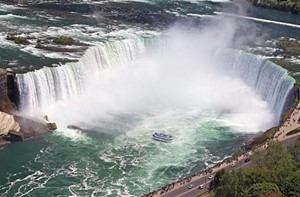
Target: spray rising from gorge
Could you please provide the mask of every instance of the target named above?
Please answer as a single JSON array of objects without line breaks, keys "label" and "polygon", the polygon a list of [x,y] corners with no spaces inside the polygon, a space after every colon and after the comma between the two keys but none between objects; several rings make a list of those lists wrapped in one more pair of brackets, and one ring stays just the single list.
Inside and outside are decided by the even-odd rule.
[{"label": "spray rising from gorge", "polygon": [[282,111],[286,106],[287,99],[290,95],[293,86],[294,80],[288,76],[286,71],[266,60],[237,50],[228,49],[235,33],[235,24],[229,20],[231,25],[213,24],[201,30],[195,30],[185,31],[172,28],[163,36],[152,38],[133,35],[129,38],[116,41],[108,41],[87,50],[79,62],[66,64],[58,67],[42,69],[17,76],[22,109],[33,111],[39,110],[62,125],[75,124],[109,118],[122,114],[139,114],[148,113],[159,114],[171,111],[200,111],[206,109],[216,109],[230,114],[228,121],[240,126],[245,125],[248,131],[259,131],[278,123]]},{"label": "spray rising from gorge", "polygon": [[[58,127],[55,132],[47,133],[44,137],[8,146],[2,151],[3,157],[8,159],[0,174],[0,193],[6,196],[22,195],[39,196],[59,195],[70,196],[139,196],[178,180],[195,174],[206,168],[217,164],[237,150],[258,132],[277,124],[282,110],[288,106],[294,80],[288,76],[286,71],[263,58],[238,50],[259,42],[263,43],[271,37],[262,38],[267,31],[277,35],[282,33],[281,25],[257,22],[248,24],[248,20],[214,13],[221,12],[222,3],[210,3],[206,1],[165,1],[151,0],[138,2],[124,1],[102,1],[104,4],[88,5],[100,9],[99,12],[85,14],[54,10],[25,8],[2,20],[0,24],[9,27],[13,24],[15,29],[24,30],[17,36],[26,36],[31,44],[23,46],[5,39],[7,33],[2,33],[0,39],[5,46],[0,49],[8,54],[9,58],[1,61],[11,64],[10,68],[20,74],[16,75],[20,96],[21,108],[25,115],[32,114],[37,116],[48,115],[50,121],[56,122]],[[54,43],[54,38],[68,37],[86,45],[87,51],[69,52],[59,52],[36,48],[36,44],[40,39],[42,45],[69,49],[69,46]],[[158,131],[174,136],[172,143],[161,143],[152,139],[152,134]],[[24,150],[21,157],[11,157],[18,149]],[[28,63],[24,65],[22,60],[15,62],[16,57],[23,58]],[[285,32],[293,36],[291,29],[286,26]],[[176,23],[169,31],[164,28]],[[236,11],[235,3],[229,3],[224,6],[232,5]],[[21,20],[15,16],[27,16]],[[79,3],[75,8],[83,8]],[[78,62],[73,62],[74,58],[78,58]],[[275,11],[271,17],[278,15]]]}]

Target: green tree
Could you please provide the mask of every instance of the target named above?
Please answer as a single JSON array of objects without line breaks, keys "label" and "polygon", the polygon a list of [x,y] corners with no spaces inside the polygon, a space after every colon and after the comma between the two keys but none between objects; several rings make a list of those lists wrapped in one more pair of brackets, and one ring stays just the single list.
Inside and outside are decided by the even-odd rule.
[{"label": "green tree", "polygon": [[255,150],[252,156],[251,157],[251,161],[258,167],[263,167],[264,163],[264,158],[265,154],[260,150]]},{"label": "green tree", "polygon": [[278,185],[280,189],[285,196],[300,197],[300,169],[297,170],[297,171],[293,173],[289,176],[281,180],[279,185],[278,183]]},{"label": "green tree", "polygon": [[217,188],[215,192],[215,197],[239,197],[243,196],[243,192],[246,188],[244,177],[244,172],[241,170],[237,171],[238,172],[235,171],[227,172],[222,176],[221,181]]},{"label": "green tree", "polygon": [[298,159],[300,147],[300,137],[294,146],[289,148],[289,153],[280,142],[276,142],[270,143],[267,149],[255,152],[252,158],[254,162],[255,166],[244,171],[243,170],[237,171],[227,172],[219,179],[221,183],[216,184],[215,195],[217,197],[237,197],[279,197],[283,196],[300,197],[300,169],[298,168],[300,164]]},{"label": "green tree", "polygon": [[252,185],[247,191],[246,196],[249,197],[254,197],[269,196],[271,194],[275,194],[281,196],[282,196],[281,192],[280,192],[279,188],[276,184],[272,183],[264,182],[262,183],[257,183]]},{"label": "green tree", "polygon": [[267,168],[263,167],[254,167],[246,171],[245,172],[245,179],[246,185],[251,186],[253,184],[264,182],[272,182],[270,181],[274,180],[274,176],[272,172],[272,171]]},{"label": "green tree", "polygon": [[290,146],[289,145],[288,150],[293,157],[295,161],[295,162],[300,163],[300,138],[298,138],[298,139],[294,146]]},{"label": "green tree", "polygon": [[273,142],[269,143],[269,146],[267,150],[267,154],[265,156],[265,160],[264,164],[267,168],[272,169],[277,169],[283,166],[293,167],[293,165],[294,161],[293,161],[292,157],[283,146],[282,143],[278,142]]}]

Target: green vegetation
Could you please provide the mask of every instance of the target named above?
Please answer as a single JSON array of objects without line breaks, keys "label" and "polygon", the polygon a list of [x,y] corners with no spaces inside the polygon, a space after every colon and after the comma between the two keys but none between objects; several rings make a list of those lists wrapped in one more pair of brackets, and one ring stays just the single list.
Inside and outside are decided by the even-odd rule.
[{"label": "green vegetation", "polygon": [[251,0],[251,2],[255,5],[259,6],[272,8],[276,9],[290,12],[298,14],[300,14],[300,4],[299,0]]},{"label": "green vegetation", "polygon": [[27,38],[19,36],[19,37],[17,36],[8,34],[6,38],[8,40],[14,41],[16,44],[20,44],[27,45],[31,43],[27,40]]},{"label": "green vegetation", "polygon": [[[299,73],[300,71],[299,64],[298,64],[295,62],[290,61],[289,57],[290,58],[295,57],[293,58],[298,59],[300,58],[296,58],[300,56],[300,41],[295,39],[281,38],[277,40],[276,41],[276,47],[277,47],[283,50],[277,55],[280,55],[284,57],[285,58],[279,58],[269,59],[272,61],[276,64],[281,66],[289,71],[294,78],[295,78],[298,83],[300,83],[300,77]],[[296,75],[293,75],[293,73],[296,73]]]},{"label": "green vegetation", "polygon": [[55,44],[66,45],[71,45],[75,44],[75,40],[73,38],[66,36],[59,36],[61,37],[54,38],[53,41]]},{"label": "green vegetation", "polygon": [[221,172],[217,182],[212,183],[211,185],[214,190],[213,197],[276,197],[287,196],[300,197],[300,137],[298,141],[286,150],[280,142],[271,142],[267,150],[255,152],[251,158],[254,163],[254,167],[246,170],[242,169],[237,171],[231,171]]},{"label": "green vegetation", "polygon": [[296,56],[300,54],[300,42],[298,40],[294,39],[288,39],[290,40],[284,39],[278,39],[276,43],[277,45],[278,46],[284,50],[286,54],[287,54],[291,56],[293,55]]},{"label": "green vegetation", "polygon": [[272,139],[278,129],[278,127],[274,127],[272,128],[271,128],[266,131],[261,135],[260,135],[257,137],[256,137],[244,147],[246,151],[247,150],[250,150],[264,144],[265,143],[270,139]]}]

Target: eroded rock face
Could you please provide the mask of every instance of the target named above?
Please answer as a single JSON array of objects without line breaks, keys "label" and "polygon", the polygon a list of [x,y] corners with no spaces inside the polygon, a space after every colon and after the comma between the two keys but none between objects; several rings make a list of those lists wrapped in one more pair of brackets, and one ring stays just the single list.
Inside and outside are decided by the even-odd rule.
[{"label": "eroded rock face", "polygon": [[15,81],[15,77],[13,73],[10,73],[3,69],[0,69],[0,146],[13,142],[22,141],[25,139],[43,136],[45,134],[50,130],[54,130],[57,128],[55,123],[51,123],[52,128],[47,125],[47,121],[44,119],[38,119],[14,115],[17,110],[18,100],[18,89]]},{"label": "eroded rock face", "polygon": [[[8,113],[11,113],[16,110],[16,104],[11,101],[9,97],[10,93],[12,97],[18,95],[17,91],[14,86],[15,86],[14,81],[13,75],[8,73],[6,70],[2,69],[0,69],[0,111]],[[11,79],[13,80],[8,80]],[[17,100],[16,101],[17,103]]]},{"label": "eroded rock face", "polygon": [[3,112],[0,112],[0,136],[8,135],[8,134],[10,130],[15,130],[13,131],[19,132],[20,130],[20,125],[15,120],[13,116],[13,115],[8,114]]},{"label": "eroded rock face", "polygon": [[13,115],[8,114],[3,112],[0,112],[0,146],[11,143],[12,142],[23,141],[24,138],[22,133],[19,131],[21,130],[20,126],[16,120],[14,119]]}]

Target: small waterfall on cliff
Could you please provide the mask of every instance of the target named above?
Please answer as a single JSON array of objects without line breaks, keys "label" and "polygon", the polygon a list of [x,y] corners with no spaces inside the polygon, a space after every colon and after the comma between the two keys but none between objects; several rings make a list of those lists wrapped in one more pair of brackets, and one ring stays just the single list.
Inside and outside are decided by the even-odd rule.
[{"label": "small waterfall on cliff", "polygon": [[[165,44],[167,44],[165,39],[160,38],[156,39],[152,38],[135,37],[134,39],[127,39],[116,41],[108,41],[88,49],[83,56],[78,62],[65,64],[58,67],[48,67],[32,72],[17,75],[17,80],[20,96],[21,109],[26,110],[38,109],[45,114],[47,107],[56,102],[76,97],[83,94],[89,81],[94,80],[104,68],[125,65],[143,55],[144,55],[149,46],[154,46],[158,49],[164,49]],[[293,99],[292,90],[295,80],[288,75],[287,71],[267,60],[241,51],[229,49],[224,50],[219,49],[215,54],[217,61],[218,69],[234,78],[239,78],[252,88],[262,99],[268,103],[275,116],[275,120],[278,122],[281,114],[290,104]]]}]

